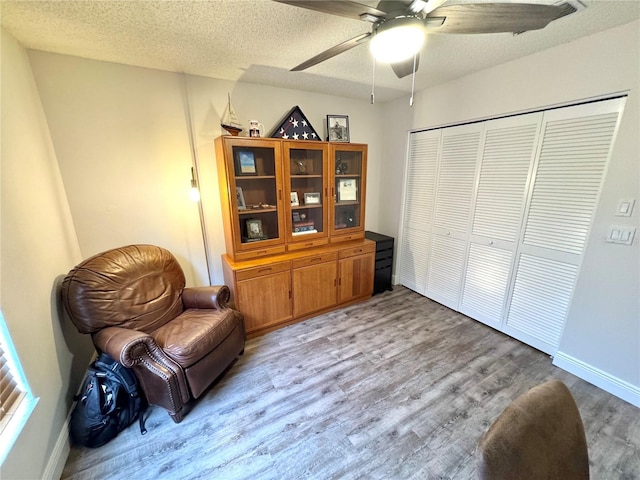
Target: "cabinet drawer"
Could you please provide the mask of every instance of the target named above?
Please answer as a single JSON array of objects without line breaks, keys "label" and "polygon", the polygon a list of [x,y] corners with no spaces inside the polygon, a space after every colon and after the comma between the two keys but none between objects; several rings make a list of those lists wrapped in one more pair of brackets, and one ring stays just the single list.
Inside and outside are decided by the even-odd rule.
[{"label": "cabinet drawer", "polygon": [[367,244],[342,250],[339,253],[339,257],[340,259],[358,255],[369,253],[373,253],[375,249],[375,244],[371,243]]},{"label": "cabinet drawer", "polygon": [[388,250],[393,250],[394,242],[393,240],[387,240],[389,241],[385,241],[377,242],[377,248],[376,246],[377,251]]},{"label": "cabinet drawer", "polygon": [[236,277],[237,281],[240,281],[281,272],[288,271],[290,268],[290,262],[282,262],[278,263],[266,265],[257,267],[240,270],[236,272]]},{"label": "cabinet drawer", "polygon": [[332,236],[330,239],[330,243],[335,243],[351,241],[364,238],[364,232],[359,232],[361,233],[357,233],[346,235]]},{"label": "cabinet drawer", "polygon": [[378,260],[376,259],[375,265],[375,269],[378,270],[384,268],[386,268],[391,267],[392,263],[392,259],[388,258],[386,259]]},{"label": "cabinet drawer", "polygon": [[303,242],[291,243],[287,245],[287,251],[293,251],[316,247],[328,244],[328,238],[320,238],[322,239],[311,240]]},{"label": "cabinet drawer", "polygon": [[235,262],[241,261],[264,257],[267,256],[274,255],[285,252],[285,246],[278,246],[276,247],[267,247],[262,249],[243,252],[236,252],[234,260]]},{"label": "cabinet drawer", "polygon": [[375,255],[376,260],[392,258],[393,256],[393,251],[391,250],[385,250],[383,251],[376,251],[376,257]]},{"label": "cabinet drawer", "polygon": [[329,253],[325,253],[311,256],[295,260],[293,260],[293,269],[297,268],[309,266],[313,265],[337,260],[338,256],[337,252],[333,252]]}]

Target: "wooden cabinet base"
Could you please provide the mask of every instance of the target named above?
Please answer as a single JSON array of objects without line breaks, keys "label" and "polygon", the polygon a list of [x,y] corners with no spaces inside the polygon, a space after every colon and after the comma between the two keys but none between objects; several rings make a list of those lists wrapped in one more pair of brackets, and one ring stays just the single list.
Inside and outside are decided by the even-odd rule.
[{"label": "wooden cabinet base", "polygon": [[258,337],[265,334],[303,321],[335,310],[339,308],[343,308],[363,302],[372,296],[371,294],[343,303],[315,312],[267,326],[251,330],[247,330],[247,339]]},{"label": "wooden cabinet base", "polygon": [[254,337],[308,318],[365,300],[372,295],[375,257],[375,243],[369,240],[361,239],[355,241],[326,245],[301,251],[296,251],[268,257],[243,261],[234,261],[227,255],[221,256],[225,282],[231,290],[235,307],[244,315],[248,337]]}]

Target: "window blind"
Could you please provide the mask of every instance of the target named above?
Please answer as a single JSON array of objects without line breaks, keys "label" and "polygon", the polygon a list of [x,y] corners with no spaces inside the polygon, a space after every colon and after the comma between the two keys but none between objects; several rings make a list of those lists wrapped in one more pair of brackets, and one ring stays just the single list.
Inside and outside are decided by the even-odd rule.
[{"label": "window blind", "polygon": [[4,345],[0,341],[0,436],[11,417],[26,394],[18,385],[11,370]]}]

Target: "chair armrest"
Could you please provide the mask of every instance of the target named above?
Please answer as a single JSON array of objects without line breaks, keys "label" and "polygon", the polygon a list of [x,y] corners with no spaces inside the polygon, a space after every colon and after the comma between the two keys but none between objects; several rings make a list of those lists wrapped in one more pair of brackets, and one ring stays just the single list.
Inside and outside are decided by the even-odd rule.
[{"label": "chair armrest", "polygon": [[140,357],[146,351],[155,352],[159,349],[153,337],[145,333],[134,330],[117,327],[109,327],[96,332],[93,336],[93,340],[96,347],[126,367],[131,368],[140,362]]},{"label": "chair armrest", "polygon": [[219,285],[221,286],[198,287],[184,288],[182,294],[182,300],[185,308],[204,309],[216,309],[221,310],[229,307],[228,304],[231,294],[229,288],[225,285]]},{"label": "chair armrest", "polygon": [[142,385],[149,403],[159,405],[174,411],[178,410],[190,399],[190,395],[185,375],[182,367],[166,355],[162,349],[158,346],[153,337],[143,332],[119,327],[107,327],[93,334],[93,342],[97,349],[107,354],[124,366],[133,369]]}]

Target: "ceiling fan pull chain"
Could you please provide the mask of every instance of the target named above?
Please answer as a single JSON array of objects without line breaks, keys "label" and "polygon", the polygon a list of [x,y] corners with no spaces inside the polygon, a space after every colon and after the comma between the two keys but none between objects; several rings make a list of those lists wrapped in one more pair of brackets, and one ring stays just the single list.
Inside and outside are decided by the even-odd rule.
[{"label": "ceiling fan pull chain", "polygon": [[413,65],[412,84],[410,102],[410,107],[413,107],[414,101],[414,94],[415,82],[416,66],[417,54],[415,54],[414,57]]},{"label": "ceiling fan pull chain", "polygon": [[370,98],[371,104],[375,104],[375,94],[374,90],[375,86],[375,73],[376,61],[375,57],[373,57],[372,76],[372,88]]}]

